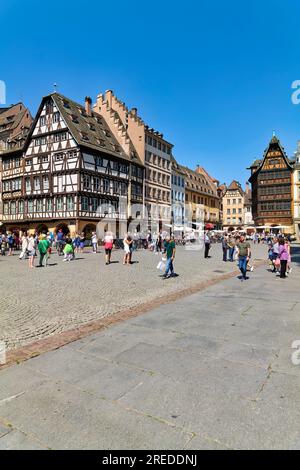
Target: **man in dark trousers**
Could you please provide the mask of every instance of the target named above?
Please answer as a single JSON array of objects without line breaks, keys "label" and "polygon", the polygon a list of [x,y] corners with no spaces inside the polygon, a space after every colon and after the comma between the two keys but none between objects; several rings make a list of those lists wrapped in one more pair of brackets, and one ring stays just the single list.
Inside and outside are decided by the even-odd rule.
[{"label": "man in dark trousers", "polygon": [[227,260],[227,253],[229,246],[228,248],[228,243],[227,236],[225,235],[222,240],[223,259],[224,262],[228,261]]},{"label": "man in dark trousers", "polygon": [[211,242],[208,232],[205,232],[204,237],[205,250],[204,257],[207,258],[209,257],[209,253]]}]

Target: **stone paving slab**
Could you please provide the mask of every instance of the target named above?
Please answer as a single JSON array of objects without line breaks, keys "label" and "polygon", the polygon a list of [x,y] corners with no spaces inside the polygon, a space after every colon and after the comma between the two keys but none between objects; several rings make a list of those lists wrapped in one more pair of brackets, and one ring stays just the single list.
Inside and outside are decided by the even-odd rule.
[{"label": "stone paving slab", "polygon": [[180,428],[168,425],[152,417],[137,413],[115,404],[102,399],[75,387],[62,382],[46,383],[6,404],[0,404],[0,417],[12,422],[21,430],[35,437],[52,449],[74,449],[78,448],[91,449],[129,449],[133,448],[146,449],[150,447],[154,449],[171,449],[184,448],[192,437],[191,433],[184,431]]},{"label": "stone paving slab", "polygon": [[22,450],[46,450],[47,448],[42,445],[36,440],[30,438],[23,433],[17,430],[13,430],[0,439],[0,450],[13,450],[17,449]]},{"label": "stone paving slab", "polygon": [[40,356],[25,364],[25,368],[35,374],[36,371],[54,380],[62,380],[68,384],[72,384],[84,391],[93,392],[97,395],[113,400],[117,399],[138,385],[144,378],[143,372],[129,367],[121,367],[117,364],[103,360],[98,357],[69,349],[65,348],[48,353],[46,357]]}]

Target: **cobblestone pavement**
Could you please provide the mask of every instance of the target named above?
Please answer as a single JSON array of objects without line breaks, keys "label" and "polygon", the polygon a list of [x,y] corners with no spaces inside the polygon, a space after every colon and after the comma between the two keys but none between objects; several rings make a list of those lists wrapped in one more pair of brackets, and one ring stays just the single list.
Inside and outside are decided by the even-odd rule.
[{"label": "cobblestone pavement", "polygon": [[[195,283],[217,277],[236,269],[236,264],[222,261],[221,247],[218,243],[211,249],[212,258],[204,260],[203,251],[187,250],[182,247],[177,249],[175,268],[179,277],[164,281],[159,276],[160,272],[156,269],[160,256],[147,251],[138,251],[134,253],[132,266],[123,266],[122,262],[123,250],[114,250],[112,258],[114,263],[105,267],[103,249],[98,255],[88,252],[78,255],[75,261],[65,263],[55,253],[51,257],[49,267],[30,270],[26,261],[20,261],[17,255],[10,257],[0,257],[1,294],[0,299],[0,338],[6,342],[8,349],[20,347],[42,338],[71,329],[130,307],[133,307],[161,296],[189,287]],[[253,258],[265,258],[267,249],[265,245],[253,249]]]},{"label": "cobblestone pavement", "polygon": [[[292,363],[292,343],[300,338],[300,249],[295,259],[293,272],[287,280],[278,279],[263,266],[256,269],[245,283],[235,277],[221,282],[205,290],[172,303],[160,306],[137,317],[19,364],[0,371],[0,449],[277,449],[300,449],[300,365]],[[145,265],[153,275],[151,255],[140,254],[139,259],[146,257]],[[99,261],[88,260],[85,266],[99,266]],[[190,266],[197,266],[193,255],[189,255]],[[220,265],[212,260],[211,270],[216,270]],[[122,278],[118,277],[113,286],[121,285]],[[64,276],[72,266],[63,266]],[[37,270],[32,275],[45,276]],[[181,283],[185,281],[187,273],[182,275]],[[85,288],[80,285],[78,289],[82,294]]]}]

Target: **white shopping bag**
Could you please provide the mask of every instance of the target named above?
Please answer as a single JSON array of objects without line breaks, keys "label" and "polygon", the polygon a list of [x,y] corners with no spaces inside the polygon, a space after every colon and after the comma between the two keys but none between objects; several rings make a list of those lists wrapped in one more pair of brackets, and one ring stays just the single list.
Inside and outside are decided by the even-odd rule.
[{"label": "white shopping bag", "polygon": [[157,270],[158,269],[162,271],[165,269],[165,263],[164,265],[163,261],[160,261],[157,266]]}]

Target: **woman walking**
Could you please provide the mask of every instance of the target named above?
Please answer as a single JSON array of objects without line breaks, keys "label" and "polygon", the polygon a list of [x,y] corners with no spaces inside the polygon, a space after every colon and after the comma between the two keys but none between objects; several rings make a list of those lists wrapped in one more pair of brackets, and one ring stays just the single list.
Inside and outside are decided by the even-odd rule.
[{"label": "woman walking", "polygon": [[104,239],[104,245],[105,253],[106,265],[109,265],[111,261],[111,254],[113,246],[113,241],[114,241],[112,232],[106,232]]},{"label": "woman walking", "polygon": [[21,252],[19,258],[21,261],[25,257],[28,246],[28,241],[27,237],[26,232],[24,232],[21,239]]},{"label": "woman walking", "polygon": [[279,249],[280,269],[280,278],[286,278],[287,264],[289,257],[288,247],[285,242],[284,238],[281,237],[279,240]]},{"label": "woman walking", "polygon": [[36,254],[36,244],[34,236],[31,233],[28,238],[28,245],[27,247],[29,255],[29,268],[33,268],[34,266],[34,258]]},{"label": "woman walking", "polygon": [[131,264],[131,260],[132,246],[133,241],[129,234],[127,234],[124,239],[124,250],[125,252],[123,261],[123,265],[127,264],[127,265]]}]

